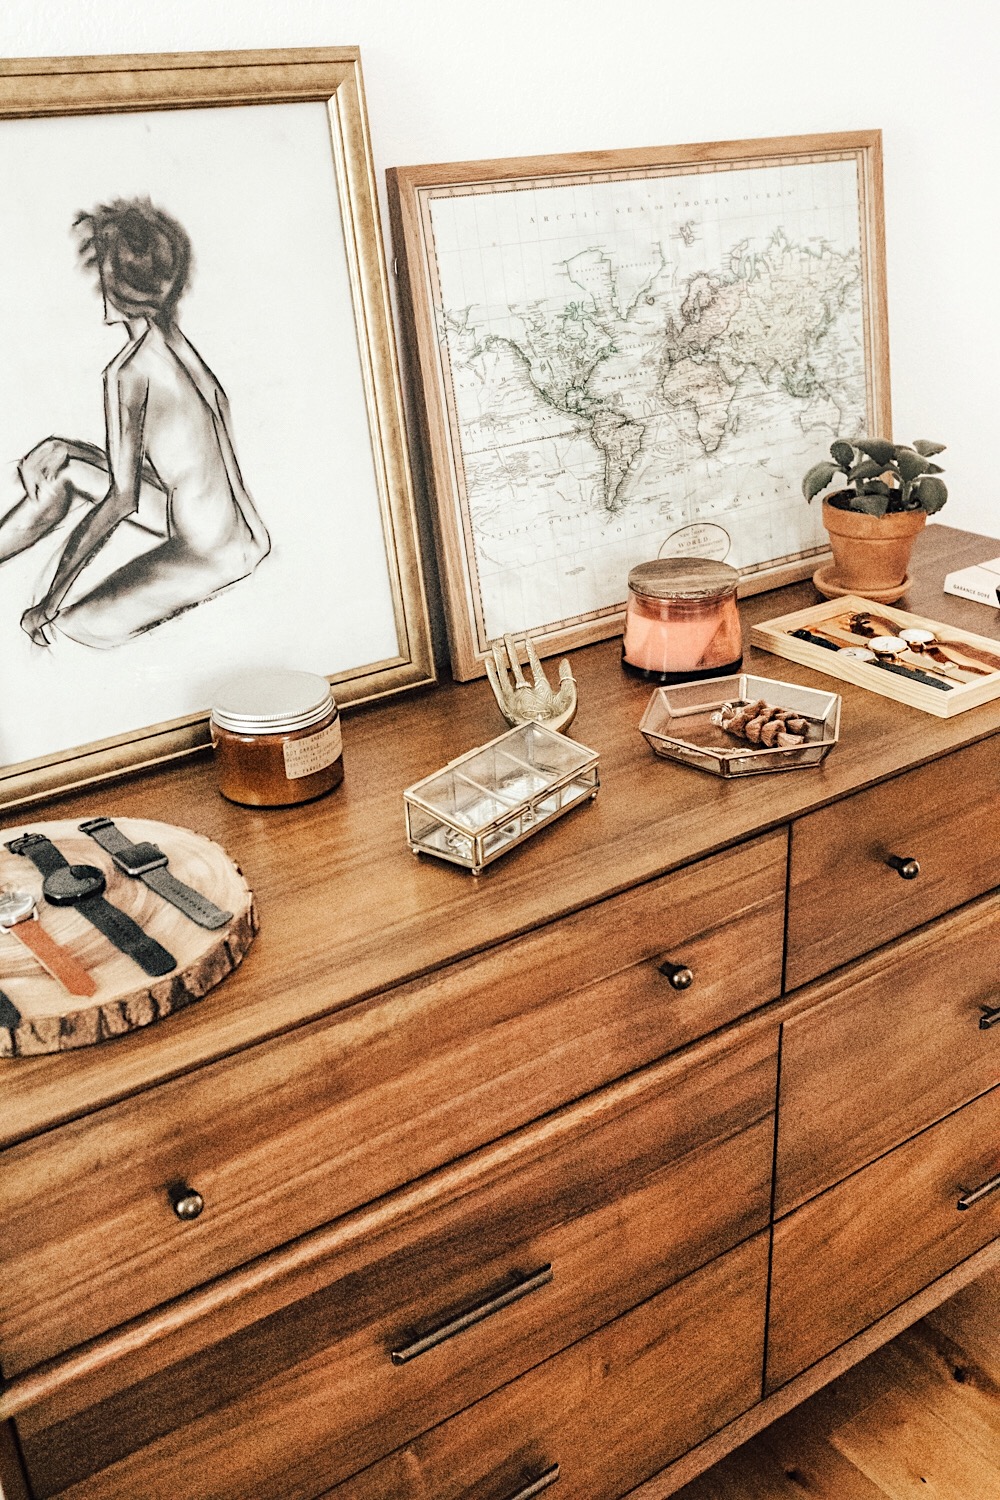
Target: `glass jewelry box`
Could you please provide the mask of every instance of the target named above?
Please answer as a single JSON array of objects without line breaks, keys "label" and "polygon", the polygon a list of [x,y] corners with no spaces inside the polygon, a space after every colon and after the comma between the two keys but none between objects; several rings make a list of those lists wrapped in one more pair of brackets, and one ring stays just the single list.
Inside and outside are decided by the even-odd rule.
[{"label": "glass jewelry box", "polygon": [[457,864],[478,875],[486,865],[581,802],[596,797],[600,785],[597,753],[533,721],[518,726],[485,745],[475,748],[404,791],[407,838],[413,854],[431,854]]}]

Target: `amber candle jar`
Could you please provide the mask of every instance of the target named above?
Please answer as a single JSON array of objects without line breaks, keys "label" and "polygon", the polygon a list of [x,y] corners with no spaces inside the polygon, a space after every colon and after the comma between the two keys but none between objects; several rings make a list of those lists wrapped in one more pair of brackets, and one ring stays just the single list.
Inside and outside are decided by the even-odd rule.
[{"label": "amber candle jar", "polygon": [[210,721],[220,791],[229,801],[260,807],[286,806],[314,799],[335,788],[343,780],[342,741],[339,713],[326,678],[306,672],[270,670],[243,674],[226,682],[217,694]]},{"label": "amber candle jar", "polygon": [[742,663],[742,635],[736,600],[739,570],[721,562],[700,558],[654,560],[634,567],[628,575],[628,598],[623,643],[623,665],[634,674],[662,685],[733,673]]}]

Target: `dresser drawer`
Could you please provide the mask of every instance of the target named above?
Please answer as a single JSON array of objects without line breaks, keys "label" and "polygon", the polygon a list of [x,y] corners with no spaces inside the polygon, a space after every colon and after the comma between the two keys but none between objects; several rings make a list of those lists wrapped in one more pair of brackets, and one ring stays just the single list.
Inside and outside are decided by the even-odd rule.
[{"label": "dresser drawer", "polygon": [[[997,1087],[789,1215],[775,1225],[768,1344],[768,1389],[784,1383],[1000,1235],[1000,1091]],[[996,1179],[999,1190],[985,1194],[963,1211],[956,1208],[960,1199]]]},{"label": "dresser drawer", "polygon": [[[9,1376],[259,1255],[643,1065],[778,993],[783,912],[784,837],[780,833],[720,855],[454,967],[9,1149],[0,1156],[0,1365]],[[183,1184],[202,1194],[205,1211],[189,1223],[176,1218],[170,1196]],[[664,957],[689,966],[695,977],[689,989],[675,990],[657,967]]]},{"label": "dresser drawer", "polygon": [[[205,1473],[211,1471],[213,1500],[271,1500],[280,1473],[282,1496],[303,1500],[360,1469],[583,1337],[767,1225],[777,1042],[776,1028],[759,1026],[737,1045],[709,1042],[592,1097],[450,1169],[342,1227],[337,1246],[296,1276],[246,1299],[239,1328],[217,1315],[139,1358],[126,1356],[96,1379],[78,1381],[71,1397],[26,1412],[19,1433],[38,1500],[79,1485],[91,1500],[140,1495],[205,1500]],[[175,1430],[163,1440],[164,1412]]]},{"label": "dresser drawer", "polygon": [[1000,1082],[1000,898],[989,897],[855,966],[840,982],[818,987],[824,998],[783,1026],[776,1194],[776,1213],[786,1212]]},{"label": "dresser drawer", "polygon": [[614,1500],[759,1400],[766,1270],[766,1236],[762,1235],[716,1261],[330,1492],[324,1500],[510,1500],[540,1491],[530,1488],[558,1468],[557,1500]]},{"label": "dresser drawer", "polygon": [[[995,736],[802,818],[793,825],[791,841],[786,987],[794,988],[997,886],[1000,875],[1000,736]],[[921,868],[916,878],[906,879],[886,862],[891,857],[916,860]]]}]

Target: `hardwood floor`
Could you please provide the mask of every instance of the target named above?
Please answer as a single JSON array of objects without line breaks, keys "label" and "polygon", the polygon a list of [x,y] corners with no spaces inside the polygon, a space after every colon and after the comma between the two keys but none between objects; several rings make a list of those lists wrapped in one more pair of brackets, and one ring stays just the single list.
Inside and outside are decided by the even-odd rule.
[{"label": "hardwood floor", "polygon": [[1000,1273],[993,1273],[962,1292],[676,1494],[675,1500],[881,1500],[1000,1500]]}]

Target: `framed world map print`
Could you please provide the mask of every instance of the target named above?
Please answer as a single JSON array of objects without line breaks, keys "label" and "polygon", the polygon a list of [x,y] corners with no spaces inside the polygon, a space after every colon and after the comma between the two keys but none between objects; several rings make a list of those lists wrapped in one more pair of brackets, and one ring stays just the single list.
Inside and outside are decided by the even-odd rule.
[{"label": "framed world map print", "polygon": [[417,380],[454,668],[459,680],[482,674],[490,641],[506,632],[531,633],[541,654],[552,654],[620,631],[630,567],[656,557],[698,555],[724,559],[741,569],[743,593],[810,575],[826,547],[820,512],[801,498],[801,475],[835,438],[890,433],[890,414],[880,131],[868,131],[588,154],[398,168],[387,174],[403,314]]}]

